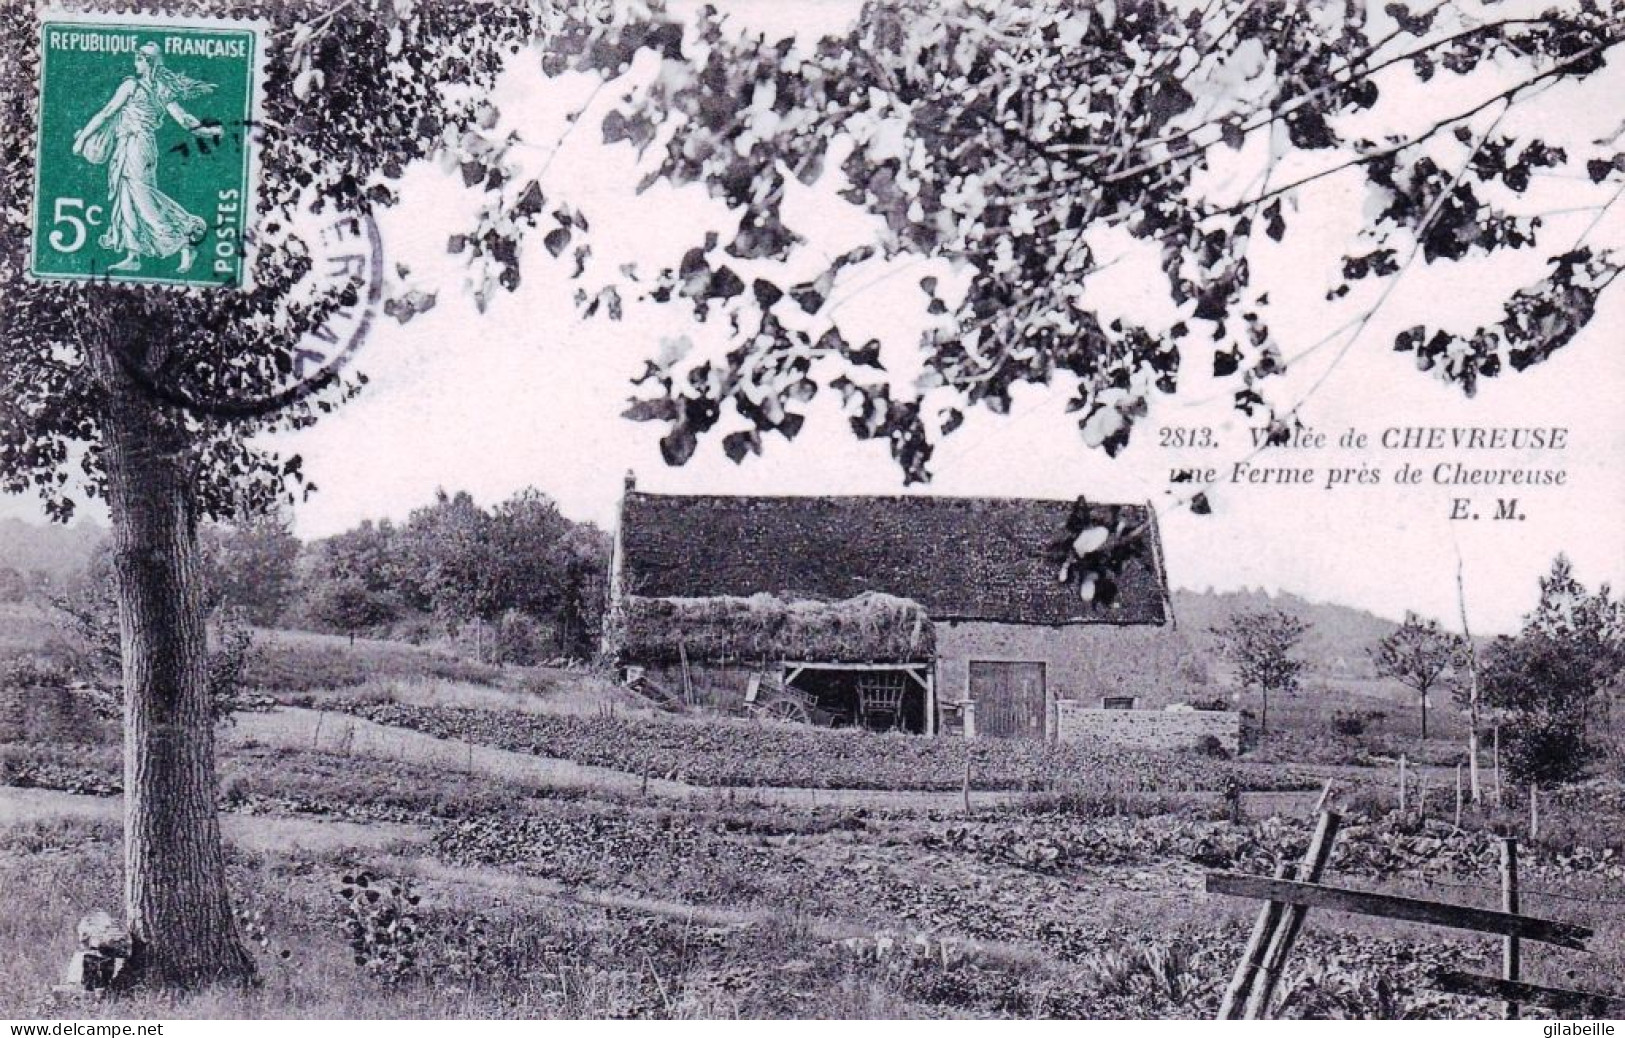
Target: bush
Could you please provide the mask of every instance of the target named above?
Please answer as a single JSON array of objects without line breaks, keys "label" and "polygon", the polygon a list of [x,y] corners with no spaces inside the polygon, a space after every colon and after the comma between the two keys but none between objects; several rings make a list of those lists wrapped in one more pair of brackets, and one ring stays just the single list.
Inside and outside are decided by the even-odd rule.
[{"label": "bush", "polygon": [[439,637],[442,632],[432,617],[422,613],[410,612],[399,619],[391,626],[390,634],[393,639],[406,642],[415,646],[421,646]]},{"label": "bush", "polygon": [[454,978],[466,983],[480,978],[491,950],[487,933],[492,924],[484,915],[431,915],[421,909],[421,899],[407,878],[393,880],[371,876],[365,871],[342,876],[337,893],[342,930],[356,963],[375,978],[389,985]]},{"label": "bush", "polygon": [[1225,712],[1231,709],[1232,705],[1228,698],[1221,695],[1203,699],[1192,699],[1189,704],[1194,710],[1210,712]]},{"label": "bush", "polygon": [[548,644],[551,640],[542,624],[528,614],[512,610],[502,617],[497,626],[494,639],[495,663],[534,666],[546,658]]},{"label": "bush", "polygon": [[1583,726],[1578,720],[1547,714],[1527,714],[1502,729],[1502,760],[1509,777],[1520,785],[1530,783],[1547,786],[1574,780],[1580,776],[1590,755]]},{"label": "bush", "polygon": [[343,932],[354,954],[355,963],[386,983],[399,983],[417,975],[418,955],[422,935],[416,910],[420,900],[405,879],[396,882],[377,880],[366,872],[343,876],[337,893]]},{"label": "bush", "polygon": [[0,689],[26,690],[44,688],[60,688],[69,684],[69,677],[56,662],[39,656],[25,655],[0,662]]},{"label": "bush", "polygon": [[1365,733],[1372,718],[1369,713],[1354,711],[1345,711],[1339,710],[1334,712],[1330,723],[1333,731],[1340,735],[1350,737],[1358,737]]},{"label": "bush", "polygon": [[231,612],[222,615],[207,660],[208,682],[212,712],[217,721],[229,720],[233,711],[267,705],[244,695],[244,679],[257,655],[252,633],[239,614]]},{"label": "bush", "polygon": [[1201,755],[1218,759],[1228,759],[1231,755],[1216,735],[1208,734],[1200,737],[1196,742],[1194,746],[1195,751]]}]

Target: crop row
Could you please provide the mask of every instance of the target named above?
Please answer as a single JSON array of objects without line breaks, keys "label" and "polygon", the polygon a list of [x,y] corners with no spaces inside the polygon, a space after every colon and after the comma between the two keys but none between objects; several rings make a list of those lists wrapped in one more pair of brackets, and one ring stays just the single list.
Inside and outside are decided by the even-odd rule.
[{"label": "crop row", "polygon": [[1254,789],[1312,788],[1317,782],[1291,768],[1239,768],[1230,762],[1193,753],[1161,752],[1091,744],[1056,744],[1011,740],[965,740],[742,720],[651,717],[587,717],[502,713],[472,709],[386,704],[353,704],[343,708],[376,722],[494,747],[710,786],[923,790],[958,790],[968,775],[974,790],[1064,790],[1080,784],[1125,793],[1217,792],[1233,781]]}]

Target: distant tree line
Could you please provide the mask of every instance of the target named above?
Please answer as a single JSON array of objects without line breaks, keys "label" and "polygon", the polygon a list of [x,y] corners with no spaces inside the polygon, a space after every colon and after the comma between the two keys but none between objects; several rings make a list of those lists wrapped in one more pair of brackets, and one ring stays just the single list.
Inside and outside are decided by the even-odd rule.
[{"label": "distant tree line", "polygon": [[309,626],[344,634],[388,632],[411,638],[441,634],[468,640],[479,659],[527,664],[549,655],[584,656],[593,652],[605,603],[610,542],[603,530],[567,519],[548,496],[528,488],[491,509],[481,509],[467,493],[438,493],[433,503],[413,511],[404,524],[364,521],[352,530],[312,543],[301,557],[294,581],[299,590],[296,617]]},{"label": "distant tree line", "polygon": [[[1547,575],[1540,579],[1540,598],[1534,610],[1526,615],[1517,634],[1497,637],[1481,650],[1467,636],[1446,630],[1436,621],[1408,614],[1403,624],[1372,648],[1378,676],[1395,678],[1418,694],[1422,715],[1422,738],[1426,738],[1429,695],[1435,688],[1449,690],[1472,724],[1491,722],[1498,728],[1503,764],[1516,782],[1554,783],[1578,778],[1592,761],[1624,746],[1613,707],[1625,668],[1625,604],[1614,600],[1607,584],[1592,593],[1574,577],[1570,560],[1559,554]],[[1476,682],[1478,703],[1471,701]]]},{"label": "distant tree line", "polygon": [[[1625,767],[1625,720],[1617,705],[1625,686],[1625,602],[1615,600],[1607,584],[1592,592],[1575,578],[1570,561],[1560,554],[1540,582],[1540,599],[1517,633],[1479,642],[1414,613],[1368,648],[1375,675],[1397,681],[1417,695],[1423,740],[1429,737],[1429,709],[1438,707],[1434,695],[1446,692],[1468,718],[1471,748],[1494,727],[1504,767],[1515,782],[1549,784],[1574,780],[1600,759],[1612,756]],[[1254,609],[1232,614],[1223,625],[1212,628],[1219,652],[1232,664],[1233,681],[1262,702],[1261,735],[1267,735],[1270,696],[1297,694],[1307,665],[1300,645],[1310,628],[1302,619],[1280,609]]]},{"label": "distant tree line", "polygon": [[[606,595],[610,542],[603,530],[567,519],[548,496],[528,488],[491,509],[480,508],[468,493],[438,493],[433,503],[413,511],[404,524],[369,520],[334,536],[303,544],[283,516],[206,524],[199,532],[207,615],[262,627],[295,627],[340,634],[396,637],[416,641],[444,638],[457,640],[482,661],[529,664],[553,657],[583,657],[594,651]],[[85,634],[98,627],[117,632],[110,562],[104,544],[81,575],[47,596]],[[8,582],[0,571],[0,594],[29,595],[27,581]]]}]

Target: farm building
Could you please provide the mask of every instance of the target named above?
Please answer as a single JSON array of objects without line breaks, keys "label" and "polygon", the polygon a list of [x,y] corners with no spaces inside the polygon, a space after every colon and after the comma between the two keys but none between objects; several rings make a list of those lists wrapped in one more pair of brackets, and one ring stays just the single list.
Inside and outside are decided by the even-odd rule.
[{"label": "farm building", "polygon": [[[1178,720],[1162,708],[1199,697],[1202,676],[1183,673],[1190,649],[1173,625],[1154,513],[1148,507],[1051,500],[900,496],[762,497],[639,493],[629,476],[616,532],[605,648],[636,676],[664,694],[733,711],[751,706],[782,716],[839,725],[898,728],[917,733],[1040,739],[1063,738],[1103,714],[1120,729],[1126,711]],[[1186,720],[1172,738],[1185,744],[1195,740]]]}]

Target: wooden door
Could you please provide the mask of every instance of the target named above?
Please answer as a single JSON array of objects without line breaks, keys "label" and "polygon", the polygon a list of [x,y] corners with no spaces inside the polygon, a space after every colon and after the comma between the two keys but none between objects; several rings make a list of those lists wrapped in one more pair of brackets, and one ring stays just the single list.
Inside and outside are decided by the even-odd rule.
[{"label": "wooden door", "polygon": [[971,661],[969,683],[970,698],[975,702],[976,735],[983,737],[1045,739],[1047,710],[1044,667],[1043,663]]}]

